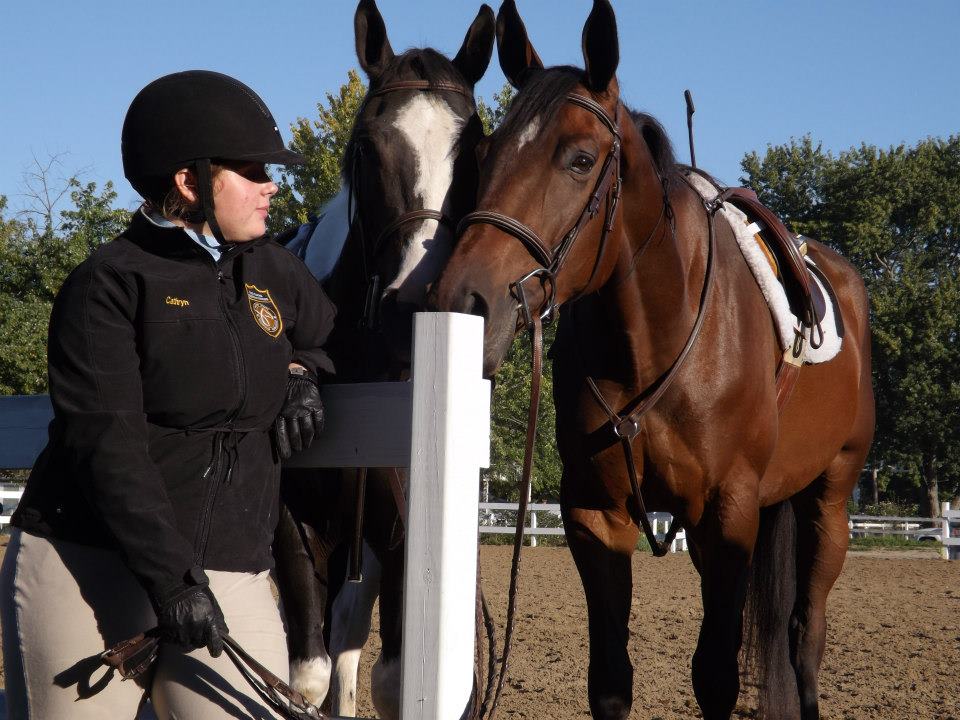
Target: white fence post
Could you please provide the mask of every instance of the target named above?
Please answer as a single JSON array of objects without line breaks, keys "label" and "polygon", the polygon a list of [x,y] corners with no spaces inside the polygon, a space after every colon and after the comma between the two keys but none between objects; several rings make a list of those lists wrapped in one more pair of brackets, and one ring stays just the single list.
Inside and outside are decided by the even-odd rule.
[{"label": "white fence post", "polygon": [[[530,510],[530,523],[529,527],[533,530],[536,530],[538,526],[537,515],[535,510]],[[529,547],[537,547],[538,544],[536,532],[530,533]],[[528,505],[532,500],[532,483],[528,487],[527,499]]]},{"label": "white fence post", "polygon": [[489,465],[489,433],[490,383],[482,379],[483,320],[479,317],[448,313],[418,313],[414,320],[413,387],[412,431],[406,532],[401,685],[401,720],[455,720],[463,714],[471,695],[473,681],[479,468]]},{"label": "white fence post", "polygon": [[960,509],[952,511],[950,502],[944,502],[941,507],[942,523],[942,548],[941,552],[944,559],[955,560],[960,560],[960,537],[954,537],[952,534],[952,528],[957,525],[960,525]]}]

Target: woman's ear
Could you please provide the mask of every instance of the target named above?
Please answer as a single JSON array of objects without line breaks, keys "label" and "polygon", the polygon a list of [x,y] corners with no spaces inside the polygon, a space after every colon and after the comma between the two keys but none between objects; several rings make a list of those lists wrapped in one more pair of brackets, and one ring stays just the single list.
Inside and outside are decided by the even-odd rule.
[{"label": "woman's ear", "polygon": [[197,179],[195,173],[188,168],[182,168],[173,175],[174,185],[181,196],[187,203],[192,204],[199,202],[199,196],[197,188]]}]

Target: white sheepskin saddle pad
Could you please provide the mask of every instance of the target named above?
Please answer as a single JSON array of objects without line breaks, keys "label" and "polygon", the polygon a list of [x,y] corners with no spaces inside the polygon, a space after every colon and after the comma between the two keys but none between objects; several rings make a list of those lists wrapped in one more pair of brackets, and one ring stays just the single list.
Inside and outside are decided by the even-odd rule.
[{"label": "white sheepskin saddle pad", "polygon": [[[814,273],[808,271],[809,282],[817,284],[824,299],[826,310],[818,328],[811,328],[802,324],[791,311],[784,287],[777,278],[757,237],[759,230],[756,224],[738,208],[729,203],[724,203],[718,213],[727,220],[734,232],[738,245],[770,308],[782,351],[793,347],[798,329],[802,332],[804,338],[803,363],[810,364],[826,362],[836,356],[841,349],[842,337],[838,334],[832,295]],[[717,188],[705,178],[692,171],[687,178],[706,201],[717,197]],[[808,265],[817,267],[812,258],[804,257]]]}]

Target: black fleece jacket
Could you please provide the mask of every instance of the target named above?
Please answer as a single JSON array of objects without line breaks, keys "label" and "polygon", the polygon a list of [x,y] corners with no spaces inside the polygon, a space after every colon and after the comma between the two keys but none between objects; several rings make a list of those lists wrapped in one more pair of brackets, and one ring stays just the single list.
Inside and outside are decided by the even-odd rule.
[{"label": "black fleece jacket", "polygon": [[50,324],[48,355],[50,391],[54,412],[47,446],[35,464],[12,523],[30,533],[118,550],[158,606],[196,578],[195,568],[257,572],[271,567],[270,547],[278,515],[279,464],[269,434],[283,400],[290,361],[320,372],[334,371],[322,345],[333,327],[334,307],[300,260],[269,239],[231,245],[217,263],[181,230],[156,227],[138,212],[124,234],[97,250],[70,275],[56,298]]}]

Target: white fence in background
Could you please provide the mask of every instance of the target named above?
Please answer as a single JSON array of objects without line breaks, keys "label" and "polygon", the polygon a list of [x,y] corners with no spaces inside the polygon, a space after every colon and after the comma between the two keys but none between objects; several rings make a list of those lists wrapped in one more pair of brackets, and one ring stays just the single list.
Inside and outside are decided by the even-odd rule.
[{"label": "white fence in background", "polygon": [[[528,525],[524,527],[524,534],[529,536],[529,545],[536,548],[538,536],[558,535],[563,536],[565,532],[560,519],[560,505],[549,503],[529,503],[528,507],[530,520]],[[479,530],[480,534],[514,534],[518,503],[502,502],[480,502]],[[672,519],[670,513],[655,512],[647,514],[655,534],[661,540],[665,537]],[[687,552],[687,545],[685,531],[681,529],[671,544],[670,552]],[[541,527],[541,516],[547,514],[551,518],[550,527]],[[503,516],[509,512],[509,519]]]},{"label": "white fence in background", "polygon": [[[960,559],[960,509],[951,510],[950,503],[943,503],[940,518],[851,515],[849,521],[850,537],[881,536],[902,536],[915,540],[928,540],[941,543],[943,557],[947,559]],[[551,503],[529,503],[529,523],[524,529],[525,536],[529,536],[529,545],[536,548],[538,536],[561,536],[565,534],[560,517],[560,505]],[[479,533],[484,534],[514,534],[518,503],[502,502],[480,502],[479,507]],[[655,533],[660,540],[665,536],[672,518],[669,513],[647,513]],[[685,531],[681,529],[671,546],[671,552],[683,552],[687,550]],[[551,518],[549,527],[540,526],[544,515]]]},{"label": "white fence in background", "polygon": [[[943,503],[941,518],[857,515],[850,515],[848,525],[851,538],[871,536],[902,536],[915,540],[928,540],[941,543],[943,557],[947,559],[960,559],[960,509],[951,510],[950,503]],[[530,546],[537,547],[537,536],[563,536],[565,532],[560,519],[560,505],[551,503],[529,503],[529,523],[523,530]],[[479,534],[514,534],[518,503],[500,502],[479,502]],[[23,486],[3,483],[0,487],[0,504],[4,508],[0,520],[0,528],[9,523],[11,515],[23,493]],[[648,513],[654,531],[661,540],[667,532],[672,516],[666,513]],[[671,546],[671,552],[687,552],[686,532],[681,529]],[[542,526],[543,521],[549,523],[546,527]]]}]

